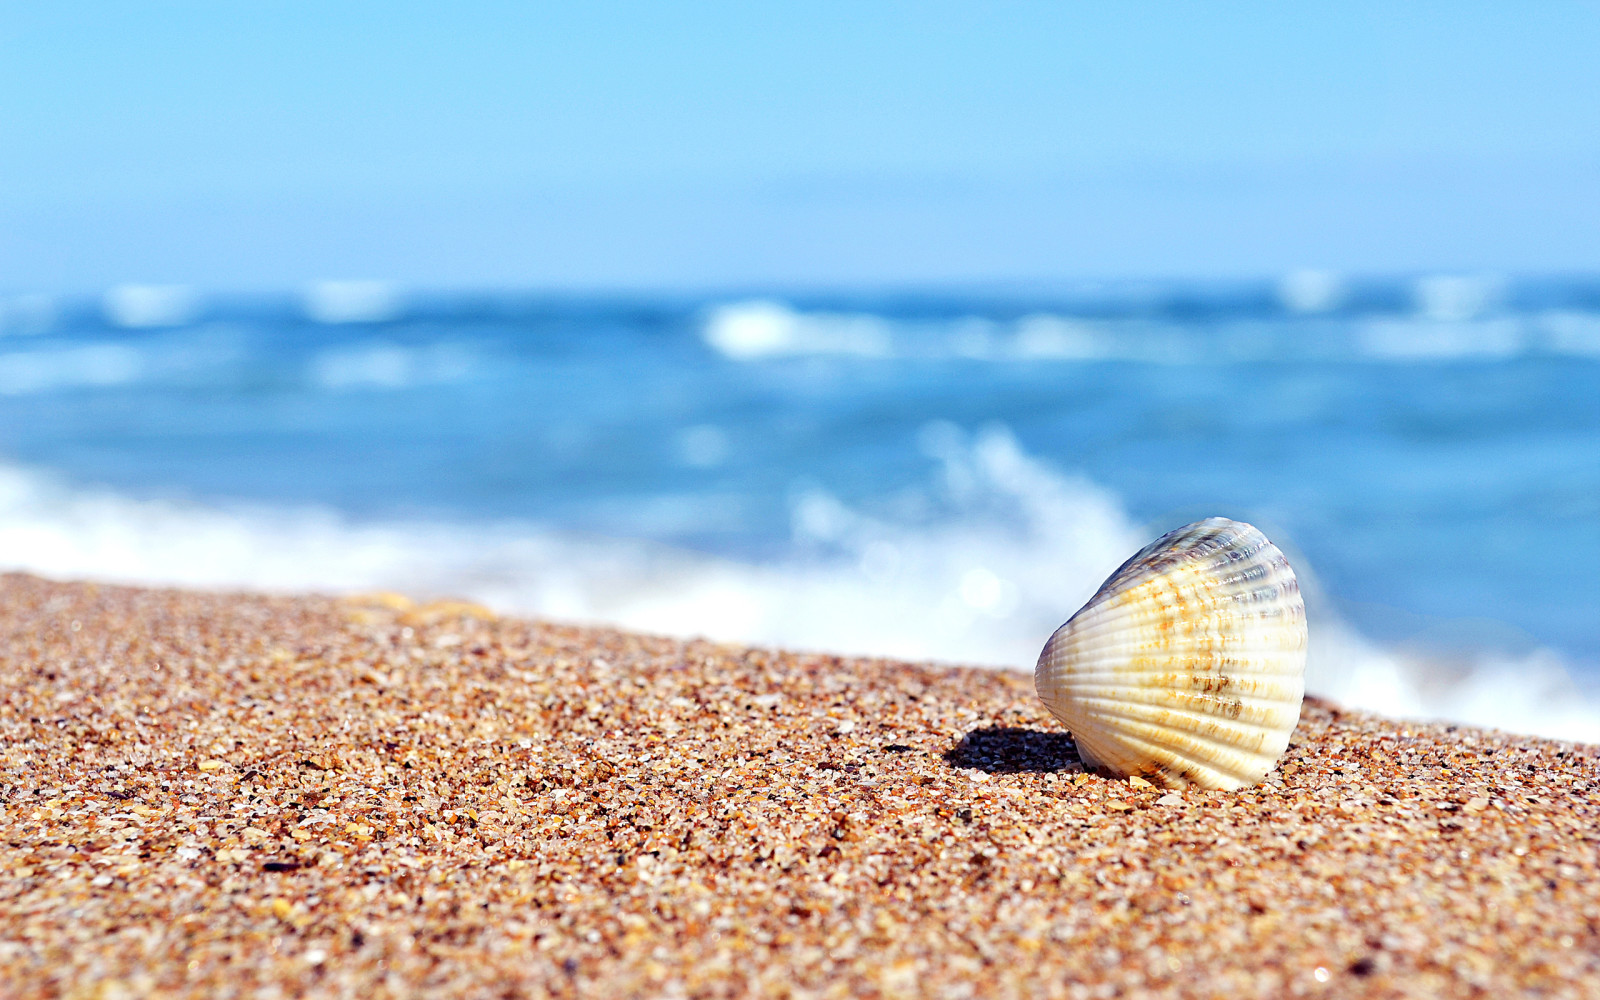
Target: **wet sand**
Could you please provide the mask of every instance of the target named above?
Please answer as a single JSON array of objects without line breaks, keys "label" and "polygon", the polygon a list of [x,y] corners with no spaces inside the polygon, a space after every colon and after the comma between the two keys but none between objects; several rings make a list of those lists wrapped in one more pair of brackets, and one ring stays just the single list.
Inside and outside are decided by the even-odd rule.
[{"label": "wet sand", "polygon": [[0,997],[246,996],[787,996],[808,997],[1415,996],[1600,995],[1600,748],[1437,725],[1404,724],[1308,700],[1292,749],[1266,784],[1237,793],[1166,792],[1087,774],[1021,674],[768,651],[494,618],[470,605],[211,595],[64,584],[6,575],[0,587]]}]

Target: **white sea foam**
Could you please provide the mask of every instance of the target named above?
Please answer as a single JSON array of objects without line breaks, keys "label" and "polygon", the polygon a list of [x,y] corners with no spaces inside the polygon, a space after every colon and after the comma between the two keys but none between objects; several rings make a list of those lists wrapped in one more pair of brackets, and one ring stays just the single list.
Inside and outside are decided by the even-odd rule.
[{"label": "white sea foam", "polygon": [[122,284],[110,289],[104,297],[102,305],[106,318],[115,325],[134,329],[185,325],[192,321],[200,311],[201,301],[197,292],[188,286],[172,285]]},{"label": "white sea foam", "polygon": [[847,355],[879,357],[890,354],[889,322],[872,315],[823,312],[802,313],[778,302],[759,300],[719,306],[710,312],[702,330],[706,342],[725,356],[739,360],[788,355]]},{"label": "white sea foam", "polygon": [[1414,298],[1419,312],[1430,319],[1441,321],[1455,321],[1470,320],[1483,314],[1503,294],[1503,281],[1489,276],[1457,275],[1432,275],[1417,280],[1414,286]]},{"label": "white sea foam", "polygon": [[[227,507],[131,498],[114,492],[66,484],[39,470],[0,465],[0,566],[54,577],[291,592],[393,589],[420,597],[452,595],[476,599],[506,612],[620,625],[645,631],[827,651],[1030,669],[1044,638],[1156,529],[1134,525],[1114,496],[1092,482],[1063,474],[1023,452],[1002,427],[971,435],[948,423],[926,428],[920,442],[937,469],[930,490],[942,515],[913,518],[870,516],[817,487],[798,492],[793,505],[793,543],[787,557],[765,562],[737,561],[637,540],[597,538],[521,524],[357,523],[328,510]],[[1576,690],[1557,655],[1544,650],[1518,659],[1491,655],[1445,663],[1379,646],[1314,606],[1309,688],[1347,704],[1403,717],[1439,718],[1545,735],[1600,742],[1600,707]]]},{"label": "white sea foam", "polygon": [[1020,357],[1030,359],[1092,360],[1109,356],[1113,345],[1101,330],[1091,323],[1066,319],[1048,314],[1033,314],[1018,322],[1013,345],[1014,352]]},{"label": "white sea foam", "polygon": [[399,287],[389,282],[370,280],[326,280],[313,283],[305,291],[304,305],[307,315],[315,321],[327,324],[367,323],[385,322],[397,318],[404,310],[404,297]]},{"label": "white sea foam", "polygon": [[1291,311],[1301,313],[1312,313],[1325,312],[1338,306],[1345,295],[1344,285],[1339,275],[1330,271],[1314,269],[1301,269],[1286,274],[1278,284],[1279,300]]},{"label": "white sea foam", "polygon": [[138,380],[145,371],[145,359],[136,348],[112,343],[90,343],[63,348],[45,348],[0,354],[0,395],[20,395],[83,387],[105,387],[125,384]]},{"label": "white sea foam", "polygon": [[1326,617],[1313,623],[1307,671],[1308,690],[1353,707],[1364,708],[1403,718],[1446,719],[1460,723],[1587,742],[1600,742],[1600,705],[1577,686],[1559,654],[1547,649],[1516,655],[1488,651],[1469,658],[1455,655],[1445,659],[1388,649],[1360,635],[1346,624]]},{"label": "white sea foam", "polygon": [[[1370,316],[1337,322],[1314,316],[1272,325],[1252,320],[1222,323],[1202,334],[1182,325],[1141,317],[1091,319],[1040,312],[1005,321],[973,316],[920,320],[890,320],[873,314],[798,310],[771,300],[724,304],[709,311],[700,330],[705,344],[729,360],[747,362],[808,356],[1009,362],[1083,362],[1123,361],[1169,365],[1220,363],[1281,357],[1372,361],[1405,364],[1458,360],[1497,361],[1530,354],[1600,357],[1600,315],[1576,311],[1487,314],[1498,286],[1486,281],[1436,277],[1418,283],[1416,313]],[[1311,287],[1316,281],[1336,282],[1335,277],[1301,274],[1283,290],[1287,307],[1300,314],[1321,313],[1338,305],[1343,286]]]}]

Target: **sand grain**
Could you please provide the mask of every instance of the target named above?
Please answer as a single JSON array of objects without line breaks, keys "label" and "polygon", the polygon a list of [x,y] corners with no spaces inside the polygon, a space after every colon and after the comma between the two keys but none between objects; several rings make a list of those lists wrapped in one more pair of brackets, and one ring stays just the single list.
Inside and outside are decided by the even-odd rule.
[{"label": "sand grain", "polygon": [[0,996],[903,996],[908,997],[1600,995],[1599,757],[1593,747],[1384,720],[1309,702],[1289,755],[1265,785],[1238,793],[1168,792],[1086,774],[1020,674],[779,653],[489,618],[469,606],[223,596],[60,584],[7,575],[0,593]]}]

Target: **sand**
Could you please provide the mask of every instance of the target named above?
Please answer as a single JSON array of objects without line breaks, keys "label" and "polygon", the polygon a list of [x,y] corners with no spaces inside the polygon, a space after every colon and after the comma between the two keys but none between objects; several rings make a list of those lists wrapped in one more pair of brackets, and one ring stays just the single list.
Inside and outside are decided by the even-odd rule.
[{"label": "sand", "polygon": [[54,583],[6,575],[0,594],[0,997],[243,996],[817,997],[1406,996],[1600,995],[1599,749],[1449,726],[1400,723],[1308,700],[1292,749],[1265,785],[1240,792],[1166,792],[1087,774],[1022,674],[788,653],[502,619],[467,605],[209,595]]}]

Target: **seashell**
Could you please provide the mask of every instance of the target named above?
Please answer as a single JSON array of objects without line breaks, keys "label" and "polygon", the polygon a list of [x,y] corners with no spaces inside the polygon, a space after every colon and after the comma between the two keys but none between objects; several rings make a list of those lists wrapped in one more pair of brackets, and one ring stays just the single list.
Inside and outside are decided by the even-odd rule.
[{"label": "seashell", "polygon": [[1256,527],[1215,516],[1177,529],[1144,547],[1111,575],[1087,604],[1051,635],[1038,660],[1034,679],[1042,702],[1071,732],[1084,764],[1123,776],[1138,775],[1165,787],[1239,788],[1261,781],[1286,749],[1303,703],[1307,632],[1304,605],[1295,574],[1281,553]]}]

